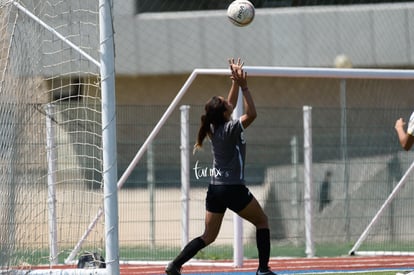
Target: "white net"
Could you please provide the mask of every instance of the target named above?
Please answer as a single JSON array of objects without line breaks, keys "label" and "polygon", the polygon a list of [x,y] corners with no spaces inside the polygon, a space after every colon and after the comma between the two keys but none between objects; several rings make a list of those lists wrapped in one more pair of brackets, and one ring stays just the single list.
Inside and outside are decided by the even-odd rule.
[{"label": "white net", "polygon": [[[305,235],[303,145],[303,122],[302,105],[307,104],[312,106],[313,167],[312,210],[314,229],[312,237],[318,256],[338,256],[348,253],[350,242],[357,239],[390,192],[395,181],[404,170],[411,155],[401,152],[393,127],[396,119],[401,116],[405,118],[409,115],[408,101],[413,98],[411,90],[413,70],[377,70],[302,68],[284,68],[268,67],[262,75],[263,67],[246,67],[253,96],[258,99],[277,97],[277,102],[267,106],[258,106],[258,118],[246,131],[248,146],[246,177],[248,187],[264,207],[270,221],[273,247],[272,256],[303,256]],[[141,252],[139,259],[166,259],[174,257],[180,247],[183,227],[181,219],[183,215],[179,157],[180,137],[178,110],[173,113],[152,143],[149,156],[141,161],[119,194],[122,205],[120,224],[120,243],[125,259],[133,260],[137,252]],[[149,133],[162,115],[163,107],[133,106],[119,106],[119,151],[133,159],[134,148],[143,144]],[[209,143],[205,142],[203,150],[191,156],[190,227],[190,237],[198,236],[204,229],[204,201],[211,163]],[[228,210],[216,241],[196,256],[200,258],[221,257],[231,258],[234,233],[232,215]],[[220,84],[219,94],[225,96],[229,80],[224,76],[215,75],[224,70],[208,70],[212,75],[196,75],[193,85],[203,81]],[[246,221],[243,239],[246,257],[257,257],[255,245],[255,228]],[[190,105],[190,145],[194,144],[204,106],[200,105]],[[327,171],[331,171],[329,200],[323,208],[319,208],[321,184]],[[409,224],[412,218],[407,212],[399,218],[395,217],[394,226]],[[405,232],[400,231],[398,237],[409,243],[411,232],[405,225]],[[384,234],[381,245],[390,249],[392,234]],[[200,101],[206,98],[200,94],[209,92],[207,87],[199,93]],[[127,119],[131,115],[145,119],[134,121]],[[401,204],[394,214],[403,210]],[[291,157],[295,152],[296,160]]]},{"label": "white net", "polygon": [[[39,264],[62,263],[81,239],[83,250],[103,252],[103,221],[99,220],[85,239],[81,237],[102,207],[101,98],[99,70],[96,60],[98,56],[98,1],[44,1],[1,1],[0,48],[0,143],[1,178],[0,187],[0,263],[2,269]],[[395,68],[413,68],[412,3],[380,4],[369,5],[370,1],[253,1],[257,8],[257,17],[249,27],[243,29],[230,25],[224,12],[230,1],[143,1],[116,1],[117,91],[118,112],[119,171],[123,172],[193,68],[226,68],[226,58],[241,56],[249,66],[333,67],[336,56],[345,52],[351,59],[354,67]],[[301,151],[297,163],[291,163],[292,141],[296,136],[298,149],[302,144],[302,105],[312,106],[314,118],[315,181],[321,181],[327,169],[332,171],[332,201],[320,212],[315,208],[317,255],[326,256],[348,253],[348,243],[357,238],[382,203],[400,173],[396,161],[404,171],[411,156],[401,154],[392,127],[397,117],[407,118],[412,110],[412,80],[368,79],[346,79],[346,106],[341,106],[342,79],[299,77],[285,74],[277,77],[248,77],[260,115],[248,133],[249,147],[247,173],[251,189],[266,209],[272,224],[273,256],[303,256],[303,225]],[[121,260],[169,260],[177,254],[181,244],[181,210],[178,114],[176,109],[154,141],[149,156],[138,164],[120,192],[120,232]],[[191,105],[191,137],[195,137],[204,102],[214,94],[226,95],[229,76],[203,76],[194,81],[182,103]],[[380,235],[384,235],[380,242],[387,245],[397,237],[407,243],[411,242],[411,215],[397,203],[392,213],[374,232],[389,231],[369,237],[366,242],[376,245]],[[191,174],[191,238],[203,232],[204,200],[208,178],[197,179]],[[218,241],[197,256],[201,258],[231,258],[233,237],[231,216],[226,215]],[[254,241],[254,228],[247,224],[244,237],[246,257],[257,257]],[[206,145],[205,151],[191,158],[191,168],[198,160],[203,169],[211,166],[211,156]],[[412,196],[408,187],[401,195],[407,202]],[[396,219],[398,213],[404,213],[403,217]],[[344,115],[349,119],[344,127]],[[362,206],[369,211],[361,213]]]},{"label": "white net", "polygon": [[[0,183],[0,269],[5,269],[40,264],[60,264],[77,242],[97,210],[103,206],[102,179],[100,76],[96,60],[99,56],[98,1],[28,1],[2,1],[0,8],[0,141],[1,178]],[[83,245],[84,250],[99,251],[103,249],[103,221],[100,221]]]}]

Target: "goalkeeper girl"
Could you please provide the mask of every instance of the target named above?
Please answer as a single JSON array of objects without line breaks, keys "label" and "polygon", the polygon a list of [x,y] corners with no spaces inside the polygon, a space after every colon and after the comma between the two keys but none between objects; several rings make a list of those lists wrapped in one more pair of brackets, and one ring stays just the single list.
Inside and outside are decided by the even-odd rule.
[{"label": "goalkeeper girl", "polygon": [[[205,114],[201,116],[201,124],[198,134],[195,149],[201,148],[205,138],[208,137],[211,142],[213,157],[213,169],[220,172],[213,175],[207,191],[206,200],[205,229],[203,234],[189,242],[175,259],[166,266],[166,275],[180,275],[182,265],[196,255],[198,251],[215,241],[220,229],[225,212],[227,208],[233,211],[256,227],[256,239],[258,251],[259,265],[256,275],[275,275],[268,266],[270,251],[270,236],[268,219],[261,206],[245,185],[244,174],[245,153],[246,145],[244,134],[245,129],[250,126],[257,116],[255,106],[247,84],[247,74],[243,69],[243,63],[239,60],[229,59],[232,83],[227,99],[217,95],[213,97],[205,104]],[[244,114],[238,119],[232,119],[231,115],[238,100],[239,86],[242,90],[244,105]]]}]

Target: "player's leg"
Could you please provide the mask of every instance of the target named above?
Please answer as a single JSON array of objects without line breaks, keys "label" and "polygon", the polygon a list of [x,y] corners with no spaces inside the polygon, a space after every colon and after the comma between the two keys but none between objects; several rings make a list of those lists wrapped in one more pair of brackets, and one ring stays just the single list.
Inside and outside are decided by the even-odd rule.
[{"label": "player's leg", "polygon": [[270,256],[270,233],[267,215],[264,212],[257,200],[253,196],[253,199],[249,202],[247,206],[237,213],[238,215],[252,223],[256,228],[256,240],[258,252],[259,260],[259,266],[258,270],[256,274],[261,275],[272,275],[276,274],[270,270],[268,265]]},{"label": "player's leg", "polygon": [[206,211],[205,222],[205,230],[202,236],[196,238],[189,242],[174,260],[167,265],[166,270],[166,274],[171,275],[180,275],[180,272],[182,265],[195,256],[197,253],[199,251],[214,241],[218,235],[224,215],[224,213],[215,213]]},{"label": "player's leg", "polygon": [[208,245],[215,241],[219,233],[222,222],[224,215],[224,213],[216,213],[208,211],[206,211],[205,224],[205,230],[202,236],[201,237],[207,246]]},{"label": "player's leg", "polygon": [[241,210],[237,212],[237,214],[251,223],[258,229],[266,228],[268,229],[269,227],[267,215],[264,212],[262,208],[256,199],[256,198],[253,197],[249,203]]},{"label": "player's leg", "polygon": [[201,236],[196,238],[189,242],[175,259],[167,265],[165,272],[169,275],[181,275],[180,271],[183,264],[196,255],[201,249],[210,244],[215,240],[219,232],[226,208],[226,206],[221,199],[223,192],[222,188],[216,187],[210,185],[207,192],[206,201],[205,228],[204,232]]}]

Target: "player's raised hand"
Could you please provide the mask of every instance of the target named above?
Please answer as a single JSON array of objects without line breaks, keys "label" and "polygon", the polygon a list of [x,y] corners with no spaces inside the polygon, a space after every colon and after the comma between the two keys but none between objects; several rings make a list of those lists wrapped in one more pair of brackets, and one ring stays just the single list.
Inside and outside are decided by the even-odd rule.
[{"label": "player's raised hand", "polygon": [[244,62],[242,62],[240,58],[237,59],[237,63],[234,59],[235,58],[231,58],[230,60],[229,58],[229,62],[231,73],[231,79],[236,82],[242,88],[247,87],[247,71],[246,73],[243,69]]},{"label": "player's raised hand", "polygon": [[402,119],[404,118],[399,118],[395,123],[395,129],[400,129],[404,128],[405,124],[406,124],[404,120]]}]

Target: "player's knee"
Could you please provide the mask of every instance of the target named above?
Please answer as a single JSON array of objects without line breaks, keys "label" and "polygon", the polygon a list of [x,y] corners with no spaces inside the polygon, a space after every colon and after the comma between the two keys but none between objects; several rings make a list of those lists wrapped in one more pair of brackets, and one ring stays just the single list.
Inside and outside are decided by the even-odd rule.
[{"label": "player's knee", "polygon": [[259,220],[258,221],[256,225],[255,223],[256,228],[260,229],[261,228],[268,228],[269,226],[268,222],[268,218],[266,214],[264,212],[263,214]]},{"label": "player's knee", "polygon": [[206,229],[201,237],[202,238],[206,245],[206,246],[214,242],[216,239],[218,235],[218,230],[212,230]]},{"label": "player's knee", "polygon": [[207,246],[215,241],[215,240],[217,236],[218,235],[214,236],[214,235],[203,234],[201,237],[205,243],[206,247]]}]

